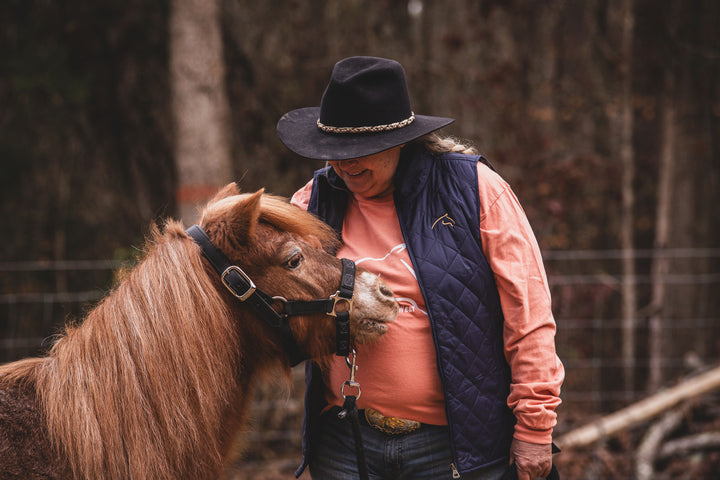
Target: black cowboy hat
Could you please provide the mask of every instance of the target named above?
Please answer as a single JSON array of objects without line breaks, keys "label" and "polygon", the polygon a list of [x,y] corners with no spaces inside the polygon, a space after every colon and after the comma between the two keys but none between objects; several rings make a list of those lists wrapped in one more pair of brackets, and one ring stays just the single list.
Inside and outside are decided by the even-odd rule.
[{"label": "black cowboy hat", "polygon": [[411,110],[408,89],[404,70],[400,64],[394,60],[372,57],[351,57],[340,61],[335,65],[328,85],[323,95],[320,107],[311,107],[294,110],[284,115],[277,124],[277,131],[280,139],[289,149],[306,158],[322,160],[345,160],[374,154],[403,144],[439,129],[453,122],[451,118],[416,115]]}]

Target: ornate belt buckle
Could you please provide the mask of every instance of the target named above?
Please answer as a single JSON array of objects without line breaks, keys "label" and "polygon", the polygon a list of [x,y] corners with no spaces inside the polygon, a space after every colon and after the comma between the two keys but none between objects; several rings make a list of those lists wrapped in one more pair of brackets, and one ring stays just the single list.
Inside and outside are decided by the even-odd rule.
[{"label": "ornate belt buckle", "polygon": [[399,435],[411,433],[419,429],[421,425],[421,423],[414,420],[384,416],[376,410],[369,408],[365,408],[365,417],[369,425],[378,430],[388,435]]}]

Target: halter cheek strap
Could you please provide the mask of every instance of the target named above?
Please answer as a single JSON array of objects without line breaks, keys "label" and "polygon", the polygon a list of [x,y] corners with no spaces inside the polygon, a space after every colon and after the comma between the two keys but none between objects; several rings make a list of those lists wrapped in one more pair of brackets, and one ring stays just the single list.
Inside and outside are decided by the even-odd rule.
[{"label": "halter cheek strap", "polygon": [[[221,250],[216,247],[203,229],[197,225],[193,225],[186,232],[201,248],[202,253],[220,276],[223,284],[236,298],[247,304],[267,323],[279,332],[283,346],[293,367],[307,358],[300,350],[290,328],[288,320],[288,316],[322,313],[336,317],[336,353],[340,356],[348,356],[350,342],[349,327],[349,316],[352,305],[355,275],[355,264],[351,260],[342,259],[342,274],[340,289],[327,299],[304,301],[288,301],[281,297],[271,297],[260,290],[240,267],[231,263]],[[271,307],[279,301],[282,306],[280,313]],[[342,312],[337,312],[338,304],[347,304],[347,308]]]},{"label": "halter cheek strap", "polygon": [[[354,261],[344,258],[342,260],[342,276],[340,288],[336,294],[332,296],[333,300],[333,311],[336,317],[336,355],[346,357],[350,354],[350,332],[349,319],[352,306],[352,299],[356,270]],[[339,301],[347,303],[347,307],[342,313],[337,313],[336,310]]]}]

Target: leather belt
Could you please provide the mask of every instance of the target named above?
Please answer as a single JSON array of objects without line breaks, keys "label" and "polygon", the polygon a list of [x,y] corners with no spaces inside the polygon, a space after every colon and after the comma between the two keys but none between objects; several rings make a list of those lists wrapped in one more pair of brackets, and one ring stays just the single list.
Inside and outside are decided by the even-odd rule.
[{"label": "leather belt", "polygon": [[361,412],[361,416],[366,422],[370,426],[388,435],[401,435],[410,433],[418,430],[421,426],[420,422],[413,420],[389,416],[385,416],[376,410],[368,408]]}]

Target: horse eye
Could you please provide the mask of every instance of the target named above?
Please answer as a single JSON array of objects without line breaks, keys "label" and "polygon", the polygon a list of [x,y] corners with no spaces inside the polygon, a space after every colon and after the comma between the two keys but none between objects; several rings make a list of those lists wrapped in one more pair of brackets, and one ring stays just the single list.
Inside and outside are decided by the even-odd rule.
[{"label": "horse eye", "polygon": [[286,262],[286,266],[291,269],[295,269],[299,267],[302,262],[304,258],[301,252],[297,252]]}]

